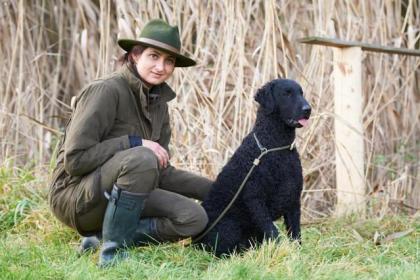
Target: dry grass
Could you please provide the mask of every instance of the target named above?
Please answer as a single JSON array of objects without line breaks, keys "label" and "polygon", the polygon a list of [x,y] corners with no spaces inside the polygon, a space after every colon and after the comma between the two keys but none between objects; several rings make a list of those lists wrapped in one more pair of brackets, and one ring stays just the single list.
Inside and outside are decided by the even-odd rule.
[{"label": "dry grass", "polygon": [[[335,183],[332,84],[332,51],[326,48],[299,44],[296,39],[311,35],[335,36],[342,39],[357,40],[391,46],[419,48],[420,26],[420,3],[414,0],[332,1],[315,0],[311,1],[201,1],[197,0],[175,1],[76,1],[17,0],[2,1],[0,11],[0,117],[0,161],[2,165],[21,165],[29,163],[39,166],[48,163],[64,121],[69,115],[69,100],[84,85],[93,79],[113,70],[116,57],[121,54],[116,45],[117,36],[134,36],[149,19],[159,17],[179,26],[182,33],[183,49],[199,60],[199,67],[178,69],[170,83],[179,95],[171,105],[173,129],[173,164],[214,177],[250,129],[255,118],[255,105],[253,98],[256,89],[269,80],[279,76],[300,80],[313,107],[313,117],[310,127],[299,131],[298,147],[302,155],[305,174],[304,213],[307,218],[324,217],[330,215],[335,199]],[[365,53],[363,62],[365,147],[367,164],[365,173],[369,187],[369,199],[371,214],[383,215],[388,209],[419,207],[420,109],[420,58]]]}]

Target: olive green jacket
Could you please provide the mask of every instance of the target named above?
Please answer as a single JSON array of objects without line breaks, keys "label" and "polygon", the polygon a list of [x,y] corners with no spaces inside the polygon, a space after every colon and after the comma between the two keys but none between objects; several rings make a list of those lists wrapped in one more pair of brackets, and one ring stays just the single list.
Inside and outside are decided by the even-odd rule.
[{"label": "olive green jacket", "polygon": [[[150,91],[132,72],[126,65],[118,71],[107,77],[94,81],[82,90],[76,99],[75,108],[66,128],[65,133],[61,141],[57,157],[57,165],[53,173],[50,185],[49,202],[54,213],[63,223],[75,228],[74,213],[74,207],[77,194],[72,194],[74,187],[80,182],[81,178],[98,168],[119,151],[130,148],[129,136],[135,136],[157,142],[169,152],[168,147],[171,135],[167,102],[175,98],[175,94],[166,83],[153,87]],[[157,96],[155,100],[151,100],[150,96]]]}]

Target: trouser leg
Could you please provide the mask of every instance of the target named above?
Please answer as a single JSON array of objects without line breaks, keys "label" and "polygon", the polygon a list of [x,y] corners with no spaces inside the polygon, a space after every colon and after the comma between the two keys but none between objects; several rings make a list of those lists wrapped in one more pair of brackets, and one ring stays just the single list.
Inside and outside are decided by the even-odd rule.
[{"label": "trouser leg", "polygon": [[160,189],[156,189],[151,192],[142,213],[142,217],[156,217],[157,232],[162,241],[175,241],[193,236],[201,232],[207,224],[208,220],[205,210],[197,203],[193,200],[184,196],[175,193]]},{"label": "trouser leg", "polygon": [[118,185],[118,187],[126,191],[137,193],[148,193],[158,186],[159,174],[157,158],[151,150],[145,147],[136,147],[118,153],[101,167],[101,187],[103,191],[109,192],[114,184]]},{"label": "trouser leg", "polygon": [[103,195],[104,191],[110,193],[114,183],[123,190],[135,193],[150,193],[150,197],[145,203],[145,208],[141,216],[143,217],[156,218],[156,224],[157,234],[162,241],[174,241],[195,235],[202,231],[207,223],[207,216],[203,208],[197,203],[185,196],[202,200],[207,194],[212,182],[206,178],[184,171],[170,167],[159,172],[157,161],[152,151],[144,147],[137,147],[132,149],[119,152],[106,162],[99,170],[100,176],[99,183],[93,183],[94,172],[83,179],[79,186],[82,190],[81,200],[77,202],[83,206],[94,201],[94,205],[82,213],[78,213],[78,225],[82,232],[94,233],[102,230],[102,224],[105,211],[108,202]]},{"label": "trouser leg", "polygon": [[[205,229],[208,221],[207,215],[204,209],[196,202],[192,199],[186,197],[175,193],[160,189],[155,189],[150,193],[140,217],[139,225],[135,234],[134,241],[135,245],[141,245],[145,243],[155,243],[160,241],[171,242],[197,235]],[[82,251],[92,248],[89,247]],[[92,239],[89,236],[88,240]],[[91,249],[96,249],[96,246]]]},{"label": "trouser leg", "polygon": [[213,182],[207,178],[190,172],[174,168],[173,166],[169,166],[169,167],[161,171],[159,183],[159,188],[185,196],[203,201],[208,193]]},{"label": "trouser leg", "polygon": [[102,231],[103,218],[108,202],[104,195],[104,192],[110,193],[114,184],[123,190],[135,193],[149,193],[158,186],[159,174],[157,162],[157,158],[150,149],[143,147],[137,147],[116,153],[113,157],[106,162],[97,170],[84,177],[77,188],[77,194],[79,197],[76,208],[76,218],[79,232],[83,235],[91,235],[96,233]]}]

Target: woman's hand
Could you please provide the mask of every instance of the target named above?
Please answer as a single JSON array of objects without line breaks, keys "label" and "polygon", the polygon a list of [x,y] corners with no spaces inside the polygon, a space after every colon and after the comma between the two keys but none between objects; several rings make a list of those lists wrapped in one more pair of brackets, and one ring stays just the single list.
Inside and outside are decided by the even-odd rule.
[{"label": "woman's hand", "polygon": [[159,162],[159,164],[162,168],[166,168],[168,166],[169,158],[168,152],[158,143],[150,140],[142,139],[142,146],[146,147],[152,150],[157,157]]}]

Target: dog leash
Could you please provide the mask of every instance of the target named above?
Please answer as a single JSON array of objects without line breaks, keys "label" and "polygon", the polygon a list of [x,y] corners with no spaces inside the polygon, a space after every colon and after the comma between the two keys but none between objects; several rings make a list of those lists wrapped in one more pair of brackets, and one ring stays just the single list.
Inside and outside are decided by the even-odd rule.
[{"label": "dog leash", "polygon": [[201,234],[197,237],[193,238],[192,241],[195,242],[200,240],[210,232],[214,227],[223,217],[233,204],[236,200],[246,183],[251,175],[253,171],[259,164],[262,158],[267,154],[271,152],[279,151],[288,149],[293,150],[295,147],[295,141],[292,142],[292,144],[285,146],[269,149],[262,146],[255,133],[253,133],[254,138],[261,152],[259,156],[253,160],[253,164],[251,168],[248,172],[246,176],[232,199],[222,212],[212,224]]}]

